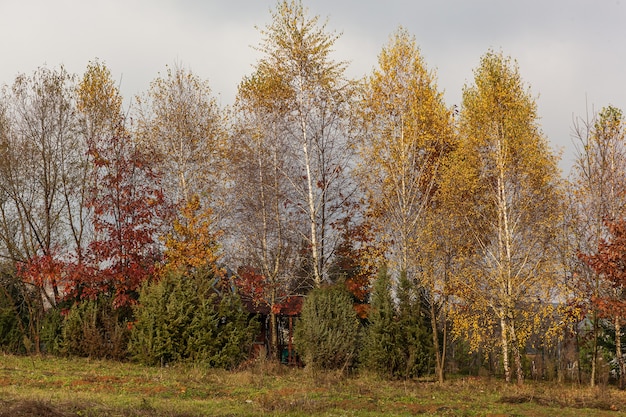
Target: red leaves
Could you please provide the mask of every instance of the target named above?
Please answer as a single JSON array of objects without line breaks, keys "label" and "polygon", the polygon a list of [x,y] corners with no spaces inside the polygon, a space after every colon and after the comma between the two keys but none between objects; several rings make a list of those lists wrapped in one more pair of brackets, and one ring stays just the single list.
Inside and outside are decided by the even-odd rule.
[{"label": "red leaves", "polygon": [[37,256],[30,259],[26,262],[18,265],[18,272],[26,281],[31,283],[38,287],[42,287],[53,281],[60,282],[63,263],[55,258],[55,256],[48,254],[49,255]]},{"label": "red leaves", "polygon": [[267,278],[250,267],[241,267],[238,272],[235,283],[242,298],[249,299],[252,303],[255,310],[271,312],[278,315],[294,316],[300,314],[302,307],[303,297],[299,295],[288,295],[283,291],[275,291],[273,298],[271,284]]},{"label": "red leaves", "polygon": [[597,307],[599,312],[601,312],[604,316],[609,317],[626,317],[626,300],[610,297],[593,297],[592,301]]},{"label": "red leaves", "polygon": [[370,304],[360,303],[362,304],[354,304],[354,308],[357,314],[357,315],[360,319],[364,319],[368,317],[371,308]]},{"label": "red leaves", "polygon": [[613,295],[594,296],[593,301],[604,314],[612,316],[626,316],[626,301],[622,295],[622,289],[626,284],[626,221],[623,219],[618,221],[611,221],[605,220],[605,224],[609,231],[610,235],[609,241],[602,239],[599,244],[597,253],[593,255],[579,253],[578,257],[597,273],[601,275],[610,282],[615,290]]},{"label": "red leaves", "polygon": [[241,295],[249,298],[257,305],[266,302],[265,297],[267,284],[267,280],[265,276],[256,272],[253,268],[247,267],[243,267],[239,269],[236,279],[236,285]]},{"label": "red leaves", "polygon": [[[45,293],[52,305],[59,302],[59,287],[64,287],[67,276],[64,272],[66,263],[60,260],[53,254],[46,254],[48,255],[35,256],[26,262],[18,264],[18,273],[25,282],[31,283]],[[54,300],[49,297],[48,290],[53,290]]]},{"label": "red leaves", "polygon": [[93,185],[88,205],[93,211],[94,240],[90,243],[83,257],[74,267],[70,279],[69,295],[78,298],[94,298],[100,294],[112,295],[114,307],[121,307],[134,303],[140,286],[153,275],[156,262],[160,257],[157,239],[157,231],[166,214],[163,194],[159,186],[159,178],[152,170],[147,158],[120,126],[108,140],[91,141],[89,152],[95,167],[92,180]]},{"label": "red leaves", "polygon": [[302,309],[304,298],[303,296],[288,296],[279,303],[272,306],[271,309],[274,314],[288,316],[295,316],[299,315]]}]

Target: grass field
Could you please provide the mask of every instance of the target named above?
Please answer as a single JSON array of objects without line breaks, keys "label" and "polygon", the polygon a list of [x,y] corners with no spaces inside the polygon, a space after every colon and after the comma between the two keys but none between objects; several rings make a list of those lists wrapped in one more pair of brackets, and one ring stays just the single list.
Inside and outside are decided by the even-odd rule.
[{"label": "grass field", "polygon": [[611,387],[590,388],[528,381],[524,386],[508,385],[497,379],[455,377],[443,386],[430,382],[404,381],[383,381],[372,376],[344,377],[334,373],[312,373],[306,370],[286,368],[265,362],[250,365],[247,369],[233,372],[186,366],[154,368],[119,362],[43,357],[20,357],[0,355],[0,417],[46,416],[51,417],[88,416],[129,417],[167,416],[172,417],[212,416],[381,416],[439,415],[447,416],[626,416],[626,394]]}]

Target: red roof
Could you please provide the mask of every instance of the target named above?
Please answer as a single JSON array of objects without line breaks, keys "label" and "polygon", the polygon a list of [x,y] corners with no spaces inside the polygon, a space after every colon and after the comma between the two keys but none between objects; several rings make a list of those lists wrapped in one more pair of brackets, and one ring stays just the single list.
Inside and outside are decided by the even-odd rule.
[{"label": "red roof", "polygon": [[[285,316],[298,316],[301,312],[304,299],[304,296],[300,295],[286,296],[281,302],[274,305],[272,310],[275,314]],[[264,314],[266,315],[270,313],[270,306],[265,302],[256,302],[247,297],[242,297],[242,300],[248,311],[255,314]]]},{"label": "red roof", "polygon": [[304,296],[296,295],[298,296],[289,296],[284,299],[281,303],[274,305],[273,310],[275,314],[286,316],[296,316],[300,314],[304,300]]}]

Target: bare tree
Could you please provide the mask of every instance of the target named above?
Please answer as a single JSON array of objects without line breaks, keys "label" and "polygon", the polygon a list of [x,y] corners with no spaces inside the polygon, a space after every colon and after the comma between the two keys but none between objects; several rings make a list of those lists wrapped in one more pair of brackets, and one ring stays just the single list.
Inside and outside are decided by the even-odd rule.
[{"label": "bare tree", "polygon": [[215,202],[222,180],[221,154],[223,146],[223,116],[207,82],[203,81],[189,70],[176,66],[168,69],[166,75],[157,77],[151,84],[150,89],[146,95],[137,97],[138,138],[152,152],[156,163],[164,175],[164,185],[167,195],[176,203],[188,200],[193,194]]},{"label": "bare tree", "polygon": [[260,72],[240,83],[236,107],[237,116],[231,144],[230,164],[232,168],[233,200],[236,213],[232,229],[232,240],[238,248],[235,255],[237,263],[253,270],[247,272],[260,275],[262,283],[247,282],[247,286],[254,285],[258,287],[251,291],[252,301],[269,306],[270,328],[270,353],[276,357],[279,353],[276,307],[288,297],[298,291],[299,284],[294,275],[300,257],[298,251],[299,232],[302,228],[298,223],[301,219],[300,212],[292,205],[293,196],[286,170],[287,159],[286,154],[284,109],[281,103],[281,94],[286,91],[280,79],[268,74]]},{"label": "bare tree", "polygon": [[[577,242],[577,253],[592,254],[596,253],[600,240],[609,237],[605,221],[616,221],[622,218],[626,212],[626,132],[624,128],[624,118],[621,110],[609,105],[590,118],[585,119],[577,118],[574,124],[574,137],[577,153],[576,161],[570,178],[571,198],[573,209],[571,226],[572,236]],[[586,306],[592,322],[592,351],[590,385],[595,386],[597,379],[598,340],[599,332],[599,311],[593,302],[594,298],[607,296],[614,288],[601,277],[582,262],[576,262],[574,266],[573,295],[577,303]],[[616,335],[621,335],[621,317],[614,317]],[[616,336],[616,354],[618,359],[622,356],[620,338]]]},{"label": "bare tree", "polygon": [[[68,245],[72,223],[68,203],[77,183],[71,183],[72,171],[77,155],[77,127],[74,90],[76,80],[62,68],[54,70],[40,67],[32,76],[18,75],[10,91],[5,89],[6,114],[8,122],[2,136],[3,161],[0,165],[1,175],[0,187],[5,198],[0,208],[2,219],[0,227],[0,238],[3,243],[4,255],[15,262],[25,262],[37,257],[53,257]],[[59,290],[54,280],[51,284],[54,298],[49,297],[46,289],[42,288],[42,294],[53,306],[59,299]]]},{"label": "bare tree", "polygon": [[284,90],[279,99],[283,119],[285,146],[282,151],[288,160],[283,168],[292,188],[294,199],[291,203],[301,212],[308,226],[308,233],[301,235],[310,258],[311,277],[315,286],[321,285],[328,277],[327,271],[339,240],[339,234],[332,229],[346,214],[354,188],[349,173],[352,163],[352,151],[347,138],[347,119],[352,90],[352,85],[344,79],[345,64],[330,60],[331,49],[337,37],[326,33],[324,25],[318,25],[318,17],[309,18],[300,1],[283,1],[278,4],[271,23],[262,33],[265,37],[258,50],[265,54],[256,67],[259,72],[276,76]]}]

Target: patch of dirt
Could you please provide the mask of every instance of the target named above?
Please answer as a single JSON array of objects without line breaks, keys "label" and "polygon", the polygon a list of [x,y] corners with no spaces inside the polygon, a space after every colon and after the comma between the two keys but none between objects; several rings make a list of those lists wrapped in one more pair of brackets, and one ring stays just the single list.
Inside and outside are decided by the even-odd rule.
[{"label": "patch of dirt", "polygon": [[432,405],[412,404],[403,404],[403,406],[401,407],[396,406],[395,409],[400,410],[404,409],[410,412],[415,415],[419,414],[440,415],[444,415],[453,414],[458,408],[431,404]]},{"label": "patch of dirt", "polygon": [[540,396],[522,395],[515,395],[511,396],[504,396],[498,401],[502,403],[517,404],[532,402],[542,406],[553,406],[577,408],[589,408],[610,411],[619,411],[619,408],[614,403],[614,402],[601,399],[585,399],[577,398],[572,401],[561,401],[555,398],[545,398]]},{"label": "patch of dirt", "polygon": [[68,417],[71,416],[55,409],[49,404],[39,401],[20,401],[13,404],[3,404],[3,409],[0,413],[0,417]]},{"label": "patch of dirt", "polygon": [[518,404],[525,403],[533,401],[533,397],[529,395],[515,395],[511,396],[503,396],[500,400],[501,403],[512,404]]},{"label": "patch of dirt", "polygon": [[30,400],[18,400],[12,401],[0,400],[0,417],[75,417],[79,416],[98,417],[199,417],[198,415],[173,411],[156,410],[148,404],[144,404],[141,408],[117,409],[106,409],[86,403],[68,403],[52,404],[44,401]]}]

